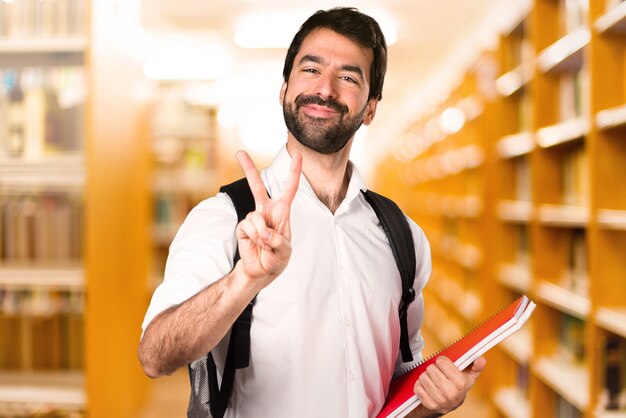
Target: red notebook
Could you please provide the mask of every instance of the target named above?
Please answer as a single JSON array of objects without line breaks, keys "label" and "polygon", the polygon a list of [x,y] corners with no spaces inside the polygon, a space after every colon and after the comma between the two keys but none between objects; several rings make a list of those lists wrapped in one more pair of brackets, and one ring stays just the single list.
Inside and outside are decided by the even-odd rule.
[{"label": "red notebook", "polygon": [[439,356],[445,356],[451,359],[459,370],[463,370],[477,358],[523,326],[531,315],[535,307],[535,303],[531,301],[524,295],[509,305],[459,340],[442,350],[419,363],[413,368],[402,375],[392,380],[385,403],[377,418],[399,418],[404,417],[417,407],[421,403],[413,391],[414,383],[430,364],[434,363]]}]

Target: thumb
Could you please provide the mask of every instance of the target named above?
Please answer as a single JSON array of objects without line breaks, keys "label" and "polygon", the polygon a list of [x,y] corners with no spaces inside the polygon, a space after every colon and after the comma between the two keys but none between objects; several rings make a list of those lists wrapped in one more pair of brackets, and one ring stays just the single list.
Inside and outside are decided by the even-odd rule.
[{"label": "thumb", "polygon": [[483,371],[486,366],[486,360],[485,358],[481,356],[476,359],[466,371],[468,373],[476,377]]}]

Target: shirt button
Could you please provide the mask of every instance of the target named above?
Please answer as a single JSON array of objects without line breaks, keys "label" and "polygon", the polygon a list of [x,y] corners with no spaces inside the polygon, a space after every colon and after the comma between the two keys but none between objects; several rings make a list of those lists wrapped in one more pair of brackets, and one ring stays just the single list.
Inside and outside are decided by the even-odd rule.
[{"label": "shirt button", "polygon": [[345,324],[347,327],[351,327],[352,325],[351,321],[349,320],[351,319],[345,318]]}]

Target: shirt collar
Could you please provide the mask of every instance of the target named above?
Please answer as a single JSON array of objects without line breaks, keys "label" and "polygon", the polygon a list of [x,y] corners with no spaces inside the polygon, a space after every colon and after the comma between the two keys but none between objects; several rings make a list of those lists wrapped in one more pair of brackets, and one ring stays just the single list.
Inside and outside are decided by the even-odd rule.
[{"label": "shirt collar", "polygon": [[[268,168],[263,171],[263,176],[266,181],[269,182],[270,192],[272,195],[274,182],[279,186],[277,192],[282,194],[282,189],[288,175],[291,163],[291,158],[284,144]],[[348,169],[351,173],[347,193],[337,212],[351,203],[354,199],[359,197],[361,190],[367,189],[364,179],[354,164],[348,160]],[[310,184],[304,175],[300,175],[299,190],[317,198]]]}]

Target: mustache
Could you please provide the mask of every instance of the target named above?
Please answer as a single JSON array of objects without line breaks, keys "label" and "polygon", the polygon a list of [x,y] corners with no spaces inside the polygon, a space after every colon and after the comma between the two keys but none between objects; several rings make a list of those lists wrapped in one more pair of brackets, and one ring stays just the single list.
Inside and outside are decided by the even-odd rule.
[{"label": "mustache", "polygon": [[318,96],[298,96],[295,101],[295,104],[299,107],[312,104],[323,106],[327,107],[343,114],[347,113],[348,109],[346,105],[341,104],[336,101],[331,99],[327,100],[322,99]]}]

